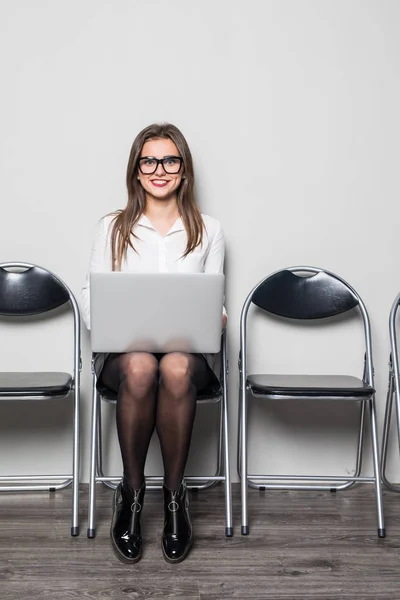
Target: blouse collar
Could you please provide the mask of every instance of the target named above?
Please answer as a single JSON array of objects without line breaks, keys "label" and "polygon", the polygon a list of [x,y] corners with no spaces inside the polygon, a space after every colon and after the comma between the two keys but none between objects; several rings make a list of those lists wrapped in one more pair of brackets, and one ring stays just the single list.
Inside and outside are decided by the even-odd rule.
[{"label": "blouse collar", "polygon": [[[181,217],[179,217],[172,226],[171,228],[166,235],[169,235],[175,232],[181,231],[185,229]],[[140,225],[156,231],[156,229],[152,224],[150,220],[148,219],[146,215],[142,214],[139,219],[136,225]]]}]

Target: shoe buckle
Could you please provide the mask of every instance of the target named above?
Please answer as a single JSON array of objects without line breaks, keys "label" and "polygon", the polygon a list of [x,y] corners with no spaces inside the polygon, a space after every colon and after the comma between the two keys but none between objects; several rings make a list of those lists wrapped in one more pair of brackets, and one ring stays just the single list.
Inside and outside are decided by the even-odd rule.
[{"label": "shoe buckle", "polygon": [[168,510],[171,512],[177,512],[179,509],[179,505],[177,501],[175,500],[173,500],[169,502],[168,506]]},{"label": "shoe buckle", "polygon": [[142,508],[141,504],[137,501],[136,500],[132,503],[131,508],[131,512],[134,513],[138,513],[140,512]]}]

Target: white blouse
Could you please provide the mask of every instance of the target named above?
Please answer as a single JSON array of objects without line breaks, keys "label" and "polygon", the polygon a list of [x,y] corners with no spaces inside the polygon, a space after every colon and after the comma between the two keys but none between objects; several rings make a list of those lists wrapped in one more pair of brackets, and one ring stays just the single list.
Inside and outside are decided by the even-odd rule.
[{"label": "white blouse", "polygon": [[[205,226],[202,245],[197,247],[187,257],[182,258],[187,242],[187,233],[180,217],[164,237],[153,226],[146,216],[142,214],[133,231],[137,237],[132,240],[136,252],[128,246],[127,256],[121,267],[121,271],[140,272],[208,273],[222,273],[223,269],[225,248],[223,232],[219,222],[215,219],[206,215],[202,215]],[[96,228],[92,249],[89,270],[86,280],[86,284],[82,289],[82,315],[87,328],[90,329],[90,287],[89,272],[99,272],[112,271],[111,244],[111,223],[113,219],[112,215],[101,219]]]}]

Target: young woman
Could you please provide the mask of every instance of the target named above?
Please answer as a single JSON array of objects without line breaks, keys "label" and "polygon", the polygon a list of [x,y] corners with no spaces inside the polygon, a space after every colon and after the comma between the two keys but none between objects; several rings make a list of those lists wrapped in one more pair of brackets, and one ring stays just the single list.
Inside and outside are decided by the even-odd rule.
[{"label": "young woman", "polygon": [[[162,548],[165,559],[170,563],[181,562],[189,552],[192,541],[192,529],[189,516],[187,493],[183,477],[190,444],[195,413],[197,392],[208,384],[213,374],[203,355],[174,352],[165,354],[150,354],[143,351],[121,354],[96,355],[95,371],[103,384],[118,393],[117,406],[117,429],[123,464],[123,478],[115,493],[111,535],[112,544],[119,559],[130,564],[140,560],[142,549],[140,522],[145,492],[144,467],[151,437],[155,428],[160,442],[164,468],[164,528],[162,538]],[[218,221],[201,213],[194,199],[194,174],[191,154],[183,134],[172,124],[150,125],[139,133],[132,146],[127,169],[128,202],[125,208],[103,218],[98,225],[93,244],[89,271],[105,271],[219,273],[223,271],[224,253],[224,237]],[[83,316],[86,324],[90,329],[89,277],[82,295]],[[226,314],[222,318],[222,327],[226,324]]]}]

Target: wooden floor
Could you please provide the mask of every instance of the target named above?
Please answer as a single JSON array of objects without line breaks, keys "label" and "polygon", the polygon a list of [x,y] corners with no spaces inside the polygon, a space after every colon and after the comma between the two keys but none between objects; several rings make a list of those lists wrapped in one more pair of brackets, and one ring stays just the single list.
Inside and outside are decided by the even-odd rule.
[{"label": "wooden floor", "polygon": [[4,493],[0,494],[0,600],[135,599],[153,600],[162,598],[187,600],[260,599],[305,599],[400,600],[400,496],[386,491],[384,497],[387,537],[384,541],[377,538],[373,487],[360,485],[352,490],[336,494],[301,492],[250,492],[251,533],[247,538],[240,535],[239,508],[239,487],[234,485],[235,534],[233,538],[224,538],[223,490],[221,486],[191,495],[191,512],[196,541],[187,560],[178,565],[169,565],[163,559],[160,546],[162,523],[162,502],[160,492],[148,492],[143,516],[145,544],[142,560],[136,565],[128,566],[118,562],[109,543],[112,491],[98,487],[98,519],[97,536],[93,541],[86,538],[87,486],[83,486],[81,497],[81,536],[72,539],[69,534],[70,490],[49,494],[40,492],[16,494]]}]

